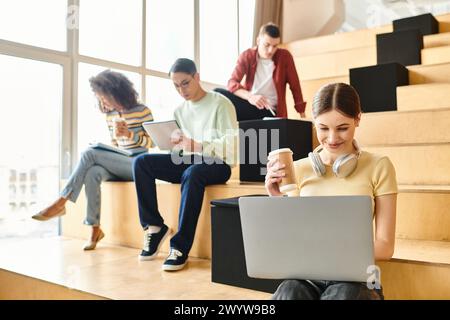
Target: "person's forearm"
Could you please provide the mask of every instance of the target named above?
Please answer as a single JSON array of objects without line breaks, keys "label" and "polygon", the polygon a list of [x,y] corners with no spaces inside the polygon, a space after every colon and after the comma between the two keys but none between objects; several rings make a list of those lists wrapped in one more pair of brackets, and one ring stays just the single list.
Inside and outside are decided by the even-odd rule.
[{"label": "person's forearm", "polygon": [[388,260],[392,258],[394,251],[394,244],[392,244],[386,241],[382,240],[375,240],[374,244],[374,248],[375,260]]},{"label": "person's forearm", "polygon": [[248,101],[250,99],[251,95],[252,94],[248,91],[244,89],[239,89],[235,91],[234,94],[239,97],[243,99]]}]

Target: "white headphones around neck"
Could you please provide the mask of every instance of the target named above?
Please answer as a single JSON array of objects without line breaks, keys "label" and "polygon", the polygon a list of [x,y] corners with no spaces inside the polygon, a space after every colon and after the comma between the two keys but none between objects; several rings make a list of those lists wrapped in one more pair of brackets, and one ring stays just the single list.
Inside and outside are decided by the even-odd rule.
[{"label": "white headphones around neck", "polygon": [[[358,160],[361,154],[361,151],[356,141],[357,140],[353,140],[353,145],[357,151],[356,154],[352,153],[339,156],[333,163],[332,170],[335,176],[339,178],[344,178],[348,176],[353,173],[357,166]],[[323,150],[323,146],[320,145],[312,152],[308,154],[312,167],[318,177],[324,176],[326,172],[326,168],[321,159],[319,153]]]}]

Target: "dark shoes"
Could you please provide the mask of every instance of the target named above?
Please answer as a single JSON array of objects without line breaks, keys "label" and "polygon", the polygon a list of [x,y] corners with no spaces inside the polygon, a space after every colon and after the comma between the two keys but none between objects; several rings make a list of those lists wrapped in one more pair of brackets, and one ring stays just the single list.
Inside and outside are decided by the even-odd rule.
[{"label": "dark shoes", "polygon": [[165,239],[169,234],[169,228],[165,225],[163,225],[158,233],[151,233],[148,231],[145,232],[144,237],[144,243],[143,248],[139,256],[139,260],[144,261],[153,260],[157,256],[160,246]]},{"label": "dark shoes", "polygon": [[[151,233],[147,230],[144,235],[144,243],[143,248],[139,256],[139,260],[144,261],[153,260],[157,255],[160,247],[165,238],[170,234],[169,229],[166,225],[163,225],[158,233]],[[183,269],[186,264],[188,256],[175,248],[170,248],[170,252],[163,265],[162,269],[166,271],[175,271]]]}]

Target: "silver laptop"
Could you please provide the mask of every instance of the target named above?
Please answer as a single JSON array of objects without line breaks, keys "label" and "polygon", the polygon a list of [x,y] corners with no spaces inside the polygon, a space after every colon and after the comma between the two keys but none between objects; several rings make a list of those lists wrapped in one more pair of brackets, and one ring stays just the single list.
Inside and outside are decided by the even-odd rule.
[{"label": "silver laptop", "polygon": [[371,197],[367,196],[324,196],[322,197],[240,197],[239,204],[247,271],[249,277],[271,279],[293,279],[349,281],[366,282],[374,265],[372,211]]}]

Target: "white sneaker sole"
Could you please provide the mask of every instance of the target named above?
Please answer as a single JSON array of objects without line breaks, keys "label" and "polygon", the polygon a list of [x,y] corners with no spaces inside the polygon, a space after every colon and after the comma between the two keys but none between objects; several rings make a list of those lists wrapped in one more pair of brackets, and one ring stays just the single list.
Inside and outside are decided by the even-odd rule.
[{"label": "white sneaker sole", "polygon": [[183,269],[187,263],[187,260],[184,264],[180,265],[167,265],[163,264],[162,269],[162,270],[167,271],[177,271]]},{"label": "white sneaker sole", "polygon": [[169,228],[166,233],[161,240],[157,248],[157,249],[153,255],[149,256],[145,256],[139,255],[138,258],[139,261],[150,261],[155,259],[159,252],[160,247],[162,244],[170,234],[171,233],[171,229]]}]

